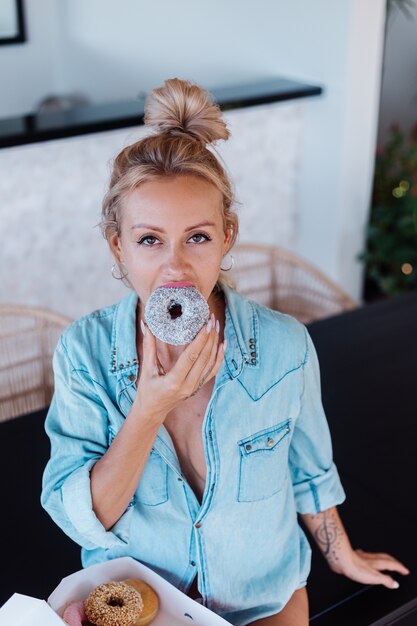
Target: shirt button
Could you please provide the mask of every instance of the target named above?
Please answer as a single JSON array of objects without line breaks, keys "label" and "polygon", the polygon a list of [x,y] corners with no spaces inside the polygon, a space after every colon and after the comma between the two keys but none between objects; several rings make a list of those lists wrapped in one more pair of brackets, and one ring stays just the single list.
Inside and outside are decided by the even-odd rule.
[{"label": "shirt button", "polygon": [[196,565],[195,561],[191,560],[193,561],[190,561],[190,566],[194,566],[193,567]]},{"label": "shirt button", "polygon": [[133,374],[129,376],[129,380],[132,381],[136,380],[135,379],[135,374],[134,376]]},{"label": "shirt button", "polygon": [[195,526],[195,528],[199,528],[203,525],[200,523],[196,523]]},{"label": "shirt button", "polygon": [[247,451],[248,449],[248,451],[251,450],[252,446],[249,444],[248,443],[245,447]]}]

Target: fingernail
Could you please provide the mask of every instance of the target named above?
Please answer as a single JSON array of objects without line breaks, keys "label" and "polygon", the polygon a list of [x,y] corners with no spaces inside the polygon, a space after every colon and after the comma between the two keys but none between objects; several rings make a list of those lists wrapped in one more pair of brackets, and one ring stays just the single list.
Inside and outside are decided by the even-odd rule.
[{"label": "fingernail", "polygon": [[143,335],[146,336],[147,333],[145,325],[143,321],[144,320],[140,320],[140,324]]},{"label": "fingernail", "polygon": [[394,589],[398,589],[400,585],[399,584],[397,581],[394,581],[392,584],[392,588]]},{"label": "fingernail", "polygon": [[207,324],[206,328],[206,332],[209,333],[210,333],[213,323],[212,320],[212,318],[211,316]]},{"label": "fingernail", "polygon": [[216,320],[215,328],[218,335],[219,331],[219,327],[220,328],[219,324],[219,320]]}]

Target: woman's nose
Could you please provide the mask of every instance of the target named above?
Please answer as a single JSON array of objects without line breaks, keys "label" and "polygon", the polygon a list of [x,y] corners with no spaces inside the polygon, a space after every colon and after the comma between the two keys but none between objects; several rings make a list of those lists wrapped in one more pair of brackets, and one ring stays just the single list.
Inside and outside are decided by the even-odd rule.
[{"label": "woman's nose", "polygon": [[165,262],[165,268],[168,273],[173,277],[178,275],[179,278],[181,278],[184,271],[188,265],[185,252],[178,246],[174,246],[169,249]]}]

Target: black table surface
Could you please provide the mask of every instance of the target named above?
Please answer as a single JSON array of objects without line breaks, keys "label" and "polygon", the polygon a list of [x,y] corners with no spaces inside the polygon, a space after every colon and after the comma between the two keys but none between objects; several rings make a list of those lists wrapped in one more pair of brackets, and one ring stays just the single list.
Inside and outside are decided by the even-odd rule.
[{"label": "black table surface", "polygon": [[[401,587],[397,590],[361,585],[331,572],[314,546],[312,569],[308,583],[311,619],[315,626],[366,626],[417,595],[417,500],[416,496],[417,460],[417,290],[311,324],[308,328],[316,347],[320,364],[323,401],[332,436],[334,456],[347,496],[346,501],[338,508],[353,547],[372,552],[388,552],[403,562],[412,571],[408,577],[394,574]],[[328,609],[339,603],[339,608]],[[354,595],[349,602],[344,601]]]},{"label": "black table surface", "polygon": [[[394,576],[401,583],[398,590],[359,584],[331,572],[313,542],[312,570],[308,581],[311,621],[315,626],[367,626],[417,595],[417,504],[415,484],[417,476],[416,446],[417,438],[416,386],[417,380],[417,292],[369,305],[310,325],[309,330],[318,352],[321,371],[323,401],[332,434],[334,456],[347,496],[339,511],[353,546],[368,551],[388,552],[403,561],[412,572],[408,577]],[[0,474],[2,478],[2,514],[1,518],[2,556],[0,605],[16,591],[41,598],[46,598],[62,577],[80,568],[79,548],[58,529],[41,507],[39,501],[42,472],[49,456],[49,443],[43,428],[45,410],[0,424]]]},{"label": "black table surface", "polygon": [[80,548],[67,537],[54,523],[40,505],[41,484],[43,471],[50,454],[49,441],[44,431],[45,410],[44,410],[0,424],[0,454],[1,498],[0,535],[2,543],[0,598],[0,606],[15,592],[29,595],[39,598],[46,598],[57,585],[61,578],[81,568]]}]

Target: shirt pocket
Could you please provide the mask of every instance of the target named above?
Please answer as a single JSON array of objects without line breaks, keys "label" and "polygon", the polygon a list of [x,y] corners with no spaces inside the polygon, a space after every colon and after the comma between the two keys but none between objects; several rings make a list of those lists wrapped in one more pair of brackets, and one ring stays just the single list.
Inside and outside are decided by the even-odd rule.
[{"label": "shirt pocket", "polygon": [[288,452],[290,441],[291,419],[287,419],[279,424],[258,432],[238,442],[240,457],[240,462],[238,492],[238,502],[249,502],[267,499],[280,491],[284,484],[288,471]]}]

